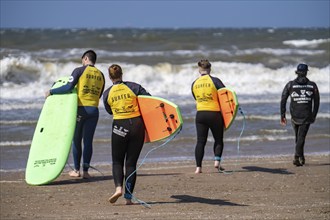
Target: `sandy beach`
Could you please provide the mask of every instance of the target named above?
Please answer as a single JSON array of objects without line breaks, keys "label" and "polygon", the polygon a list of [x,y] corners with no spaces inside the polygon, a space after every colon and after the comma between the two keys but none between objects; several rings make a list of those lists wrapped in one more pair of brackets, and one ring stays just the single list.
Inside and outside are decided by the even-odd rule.
[{"label": "sandy beach", "polygon": [[149,204],[150,208],[139,205],[126,206],[123,198],[119,199],[115,205],[111,205],[107,200],[114,191],[114,187],[110,166],[96,167],[104,173],[104,176],[92,170],[93,179],[87,180],[70,178],[65,170],[59,178],[49,185],[41,186],[28,186],[24,180],[24,172],[1,172],[1,220],[8,219],[161,219],[261,219],[330,219],[330,158],[328,154],[324,156],[306,156],[307,164],[303,167],[292,166],[292,157],[248,158],[224,161],[223,166],[228,170],[232,170],[236,172],[225,174],[220,174],[212,167],[213,161],[204,161],[203,174],[194,174],[194,161],[144,164],[138,171],[138,177],[134,196]]}]

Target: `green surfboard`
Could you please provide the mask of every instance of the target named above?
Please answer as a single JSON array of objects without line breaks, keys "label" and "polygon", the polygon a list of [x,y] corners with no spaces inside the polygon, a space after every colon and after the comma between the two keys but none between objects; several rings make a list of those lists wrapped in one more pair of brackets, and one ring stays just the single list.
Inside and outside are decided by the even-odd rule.
[{"label": "green surfboard", "polygon": [[[39,117],[32,141],[26,168],[25,177],[26,182],[30,185],[41,185],[49,183],[57,178],[63,170],[67,161],[70,151],[75,129],[78,103],[76,88],[70,94],[52,95],[47,98],[45,102]],[[66,84],[68,81],[69,77],[62,77],[56,81],[52,88],[56,88]]]}]

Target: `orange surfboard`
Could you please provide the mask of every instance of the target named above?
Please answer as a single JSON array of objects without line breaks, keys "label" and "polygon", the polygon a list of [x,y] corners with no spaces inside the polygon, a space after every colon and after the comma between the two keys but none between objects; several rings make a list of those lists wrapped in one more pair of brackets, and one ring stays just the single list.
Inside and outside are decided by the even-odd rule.
[{"label": "orange surfboard", "polygon": [[169,137],[182,127],[183,123],[181,113],[177,105],[167,100],[158,97],[139,95],[138,100],[140,110],[146,129],[145,143],[150,142],[154,142]]},{"label": "orange surfboard", "polygon": [[223,117],[225,130],[226,130],[230,127],[236,116],[236,115],[238,108],[238,102],[236,94],[232,89],[228,88],[222,88],[218,90],[218,96],[221,112],[221,113]]}]

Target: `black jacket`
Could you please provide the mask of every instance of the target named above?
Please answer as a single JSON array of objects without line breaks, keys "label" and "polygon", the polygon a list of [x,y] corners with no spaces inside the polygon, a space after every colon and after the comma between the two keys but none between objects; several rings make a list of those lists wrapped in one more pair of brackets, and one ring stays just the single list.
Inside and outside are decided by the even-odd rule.
[{"label": "black jacket", "polygon": [[284,88],[282,94],[280,110],[281,110],[281,118],[285,118],[286,108],[286,104],[289,94],[291,98],[290,107],[290,112],[292,120],[295,124],[309,124],[314,122],[319,108],[320,98],[318,89],[317,85],[306,77],[302,77],[298,76],[295,80],[288,82]]}]

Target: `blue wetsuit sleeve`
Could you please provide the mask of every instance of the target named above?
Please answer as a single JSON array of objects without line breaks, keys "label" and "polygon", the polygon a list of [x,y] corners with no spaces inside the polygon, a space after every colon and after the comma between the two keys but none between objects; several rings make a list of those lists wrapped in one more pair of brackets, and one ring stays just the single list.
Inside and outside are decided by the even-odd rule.
[{"label": "blue wetsuit sleeve", "polygon": [[71,92],[76,85],[81,75],[86,67],[84,66],[85,67],[80,67],[75,69],[71,75],[67,84],[57,88],[53,89],[50,90],[50,93],[53,94],[63,94]]},{"label": "blue wetsuit sleeve", "polygon": [[50,94],[63,94],[71,92],[73,88],[71,88],[71,86],[68,82],[67,84],[57,88],[53,89],[50,90]]},{"label": "blue wetsuit sleeve", "polygon": [[111,88],[111,87],[107,89],[103,94],[103,103],[106,111],[111,115],[113,114],[112,110],[109,104],[108,103],[108,98],[109,92]]}]

